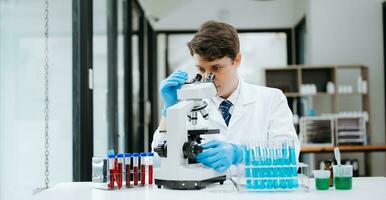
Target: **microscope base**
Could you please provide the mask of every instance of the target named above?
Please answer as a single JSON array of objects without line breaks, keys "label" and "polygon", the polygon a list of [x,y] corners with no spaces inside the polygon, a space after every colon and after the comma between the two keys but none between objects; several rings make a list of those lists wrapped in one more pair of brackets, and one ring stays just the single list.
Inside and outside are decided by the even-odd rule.
[{"label": "microscope base", "polygon": [[206,186],[210,184],[219,182],[221,185],[226,179],[226,175],[222,176],[221,176],[208,179],[200,181],[188,180],[169,180],[155,179],[155,183],[160,189],[162,185],[163,186],[167,188],[179,190],[197,190],[205,188]]}]

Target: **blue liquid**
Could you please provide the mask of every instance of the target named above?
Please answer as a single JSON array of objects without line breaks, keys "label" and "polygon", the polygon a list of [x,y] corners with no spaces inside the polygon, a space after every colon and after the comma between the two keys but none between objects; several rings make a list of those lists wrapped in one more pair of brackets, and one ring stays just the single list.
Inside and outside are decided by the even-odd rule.
[{"label": "blue liquid", "polygon": [[292,181],[294,180],[288,179],[286,180],[287,184],[287,187],[290,189],[294,188],[293,187],[293,182]]},{"label": "blue liquid", "polygon": [[279,182],[281,190],[282,189],[286,189],[287,188],[287,184],[286,180],[280,180]]},{"label": "blue liquid", "polygon": [[287,167],[286,170],[286,176],[288,177],[292,177],[293,175],[292,167]]},{"label": "blue liquid", "polygon": [[250,150],[246,149],[245,145],[244,147],[244,157],[245,165],[248,166],[250,165]]},{"label": "blue liquid", "polygon": [[275,167],[274,169],[273,167],[273,175],[271,176],[275,177],[279,177],[279,168]]},{"label": "blue liquid", "polygon": [[273,168],[267,168],[268,173],[267,176],[268,177],[273,177]]},{"label": "blue liquid", "polygon": [[259,181],[258,180],[254,180],[253,184],[253,188],[256,189],[260,188],[259,187]]},{"label": "blue liquid", "polygon": [[260,188],[259,186],[260,189],[265,189],[266,187],[266,181],[265,180],[261,180],[259,183]]},{"label": "blue liquid", "polygon": [[267,189],[272,189],[273,187],[273,181],[271,180],[267,180]]},{"label": "blue liquid", "polygon": [[290,163],[294,165],[296,165],[296,156],[294,147],[290,147],[289,149],[290,153]]},{"label": "blue liquid", "polygon": [[256,161],[252,161],[252,167],[253,165],[252,172],[252,176],[255,178],[259,177],[258,176],[258,168],[255,167],[258,166]]},{"label": "blue liquid", "polygon": [[297,177],[298,175],[297,171],[297,167],[292,167],[292,176],[293,176]]},{"label": "blue liquid", "polygon": [[261,173],[262,173],[260,177],[264,177],[263,178],[267,177],[268,173],[268,168],[264,168],[266,167],[262,168],[261,169]]},{"label": "blue liquid", "polygon": [[293,188],[298,188],[299,187],[298,180],[299,179],[294,179],[293,182]]},{"label": "blue liquid", "polygon": [[252,180],[247,180],[247,184],[246,185],[247,189],[251,189],[252,187]]},{"label": "blue liquid", "polygon": [[249,168],[245,168],[245,173],[247,178],[250,178],[251,176],[251,169]]},{"label": "blue liquid", "polygon": [[285,168],[284,167],[280,167],[279,170],[279,177],[285,177]]},{"label": "blue liquid", "polygon": [[279,181],[277,180],[273,180],[273,188],[276,189],[279,187]]}]

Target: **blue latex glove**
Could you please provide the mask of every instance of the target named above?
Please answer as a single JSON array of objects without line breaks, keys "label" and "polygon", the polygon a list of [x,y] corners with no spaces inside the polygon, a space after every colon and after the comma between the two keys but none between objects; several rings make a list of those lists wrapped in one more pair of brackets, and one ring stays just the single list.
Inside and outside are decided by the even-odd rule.
[{"label": "blue latex glove", "polygon": [[212,168],[219,172],[224,172],[233,164],[237,164],[241,163],[243,158],[242,154],[242,150],[240,146],[233,144],[216,140],[212,140],[214,141],[209,142],[200,146],[204,148],[204,151],[196,156],[196,160],[201,163],[208,167]]},{"label": "blue latex glove", "polygon": [[166,116],[166,110],[171,106],[177,103],[178,102],[177,97],[177,89],[180,89],[181,87],[185,82],[188,78],[188,74],[185,72],[181,71],[177,71],[172,74],[167,78],[161,82],[160,87],[160,93],[163,100],[164,105],[162,110],[161,113],[165,118]]}]

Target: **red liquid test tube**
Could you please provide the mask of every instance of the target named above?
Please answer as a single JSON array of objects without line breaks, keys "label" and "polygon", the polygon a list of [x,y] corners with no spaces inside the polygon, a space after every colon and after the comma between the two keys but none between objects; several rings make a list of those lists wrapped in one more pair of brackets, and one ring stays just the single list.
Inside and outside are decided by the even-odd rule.
[{"label": "red liquid test tube", "polygon": [[109,175],[109,179],[108,188],[110,189],[114,189],[115,177],[114,179],[115,173],[115,156],[113,155],[109,155],[108,157],[108,161]]},{"label": "red liquid test tube", "polygon": [[137,186],[138,185],[139,177],[139,154],[137,153],[133,153],[132,155],[133,159],[133,163],[134,175],[134,186]]},{"label": "red liquid test tube", "polygon": [[148,154],[147,152],[148,170],[148,184],[151,185],[153,184],[153,161],[154,153],[150,152]]},{"label": "red liquid test tube", "polygon": [[140,154],[141,166],[141,185],[143,186],[145,185],[146,177],[146,170],[147,160],[146,153],[142,153]]},{"label": "red liquid test tube", "polygon": [[123,154],[118,154],[117,157],[117,178],[116,182],[117,181],[118,188],[119,190],[122,186],[123,180]]},{"label": "red liquid test tube", "polygon": [[130,153],[126,153],[125,156],[125,171],[126,187],[130,187],[131,177],[131,155]]}]

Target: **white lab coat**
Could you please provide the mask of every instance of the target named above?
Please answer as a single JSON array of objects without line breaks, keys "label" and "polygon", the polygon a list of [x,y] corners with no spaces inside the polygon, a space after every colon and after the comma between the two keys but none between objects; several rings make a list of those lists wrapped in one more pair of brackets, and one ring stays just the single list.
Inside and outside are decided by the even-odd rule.
[{"label": "white lab coat", "polygon": [[[215,106],[213,101],[208,101],[209,106],[208,110],[209,116],[208,120],[198,119],[202,127],[212,128],[216,128],[220,129],[220,134],[212,135],[208,135],[203,143],[205,143],[212,139],[215,139],[229,142],[235,144],[241,144],[248,141],[270,144],[277,141],[288,140],[293,140],[295,147],[297,157],[299,156],[300,148],[300,144],[293,123],[293,116],[291,111],[289,108],[286,97],[281,90],[262,86],[253,85],[240,80],[240,95],[233,109],[234,109],[228,126],[227,127],[222,116],[217,107]],[[152,145],[152,149],[162,141],[166,141],[166,134],[158,132],[158,129],[154,134]]]}]

